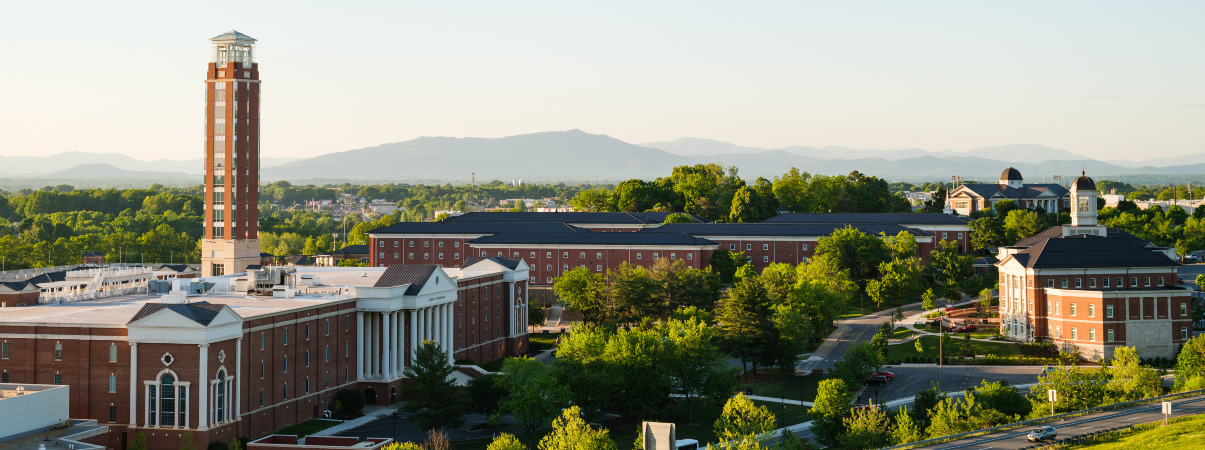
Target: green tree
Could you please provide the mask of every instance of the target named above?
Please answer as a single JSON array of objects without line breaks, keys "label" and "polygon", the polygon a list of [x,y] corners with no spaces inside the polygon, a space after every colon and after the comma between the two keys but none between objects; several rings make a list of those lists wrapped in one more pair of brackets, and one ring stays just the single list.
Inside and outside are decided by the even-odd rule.
[{"label": "green tree", "polygon": [[127,448],[131,450],[146,450],[148,449],[146,437],[144,433],[139,432],[134,435],[129,444]]},{"label": "green tree", "polygon": [[570,397],[569,389],[558,382],[552,374],[551,369],[542,363],[527,357],[523,358],[509,358],[504,361],[502,369],[503,375],[496,380],[508,392],[500,403],[501,410],[512,415],[517,426],[526,434],[529,444],[533,442],[536,431],[555,417],[567,403]]},{"label": "green tree", "polygon": [[656,282],[644,267],[624,262],[619,267],[608,270],[605,277],[609,290],[608,295],[617,320],[622,324],[639,323],[643,317],[663,317],[669,314],[667,307],[656,302],[658,287]]},{"label": "green tree", "polygon": [[1032,236],[1042,230],[1043,224],[1041,215],[1034,211],[1020,210],[1013,210],[1008,213],[1004,220],[1003,226],[1005,234],[1005,243],[1014,244],[1023,239]]},{"label": "green tree", "polygon": [[1176,391],[1184,391],[1189,384],[1194,384],[1194,379],[1201,379],[1205,380],[1205,335],[1192,337],[1184,343],[1177,357],[1177,361],[1175,367],[1176,374],[1174,387]]},{"label": "green tree", "polygon": [[726,402],[720,416],[714,423],[713,428],[717,441],[721,443],[719,448],[739,448],[742,441],[751,440],[757,440],[758,436],[768,433],[775,429],[776,417],[764,406],[759,406],[743,394],[739,393]]},{"label": "green tree", "polygon": [[455,367],[448,362],[448,354],[437,342],[426,340],[415,351],[414,363],[406,367],[405,375],[413,381],[402,389],[408,400],[405,405],[405,409],[414,413],[417,425],[426,430],[457,426],[463,423],[466,405],[459,393],[459,389],[449,377],[455,371]]},{"label": "green tree", "polygon": [[848,389],[854,389],[869,377],[871,373],[876,371],[883,366],[884,362],[882,352],[869,343],[864,342],[850,347],[840,361],[835,364],[832,371],[833,376],[842,380],[846,383]]},{"label": "green tree", "polygon": [[936,301],[937,297],[932,288],[928,288],[922,295],[922,309],[927,311],[935,309],[937,308]]},{"label": "green tree", "polygon": [[592,271],[584,267],[578,267],[565,272],[555,279],[552,289],[566,309],[580,313],[585,323],[598,324],[609,319],[607,310],[606,285],[603,275]]},{"label": "green tree", "polygon": [[993,295],[993,291],[991,288],[987,288],[980,291],[978,298],[977,305],[982,312],[985,313],[990,312],[992,302],[994,298]]},{"label": "green tree", "polygon": [[978,403],[985,408],[998,411],[1005,416],[1020,418],[1028,416],[1031,412],[1032,406],[1026,397],[1015,388],[1002,381],[990,382],[983,380],[980,385],[976,386],[971,389]]},{"label": "green tree", "polygon": [[719,392],[708,392],[708,387],[724,386],[723,380],[736,380],[736,375],[732,369],[726,369],[722,364],[720,352],[713,344],[713,329],[706,324],[692,318],[686,321],[671,319],[657,329],[667,342],[667,356],[663,364],[671,376],[670,381],[675,389],[685,398],[688,412],[688,420],[693,422],[694,402],[699,396],[707,396],[723,398],[731,394],[731,389],[726,389]]},{"label": "green tree", "polygon": [[844,449],[876,449],[889,445],[891,436],[891,430],[887,415],[883,408],[875,407],[873,408],[862,408],[855,411],[848,417],[844,421],[846,431],[838,436],[838,441]]},{"label": "green tree", "polygon": [[991,248],[999,247],[1006,244],[1006,239],[1005,230],[1001,219],[996,217],[986,216],[974,220],[969,224],[970,230],[970,239],[973,248],[978,251],[984,252]]},{"label": "green tree", "polygon": [[575,406],[569,406],[552,424],[552,431],[540,440],[538,450],[617,450],[617,446],[609,436],[608,429],[595,429],[591,427],[582,419],[580,409]]},{"label": "green tree", "polygon": [[677,213],[673,214],[667,215],[662,224],[683,223],[693,223],[696,221],[688,214]]},{"label": "green tree", "polygon": [[756,373],[758,362],[764,362],[767,358],[766,348],[774,339],[770,304],[765,287],[756,277],[740,279],[727,292],[727,298],[723,301],[718,317],[720,325],[720,338],[727,352],[742,361],[742,368],[749,362],[753,362],[753,373]]},{"label": "green tree", "polygon": [[1157,396],[1162,393],[1162,382],[1159,372],[1142,364],[1139,356],[1134,347],[1124,346],[1115,348],[1113,358],[1109,362],[1107,370],[1109,378],[1108,386],[1113,392],[1114,397],[1122,401],[1128,401]]},{"label": "green tree", "polygon": [[682,259],[672,260],[665,258],[659,258],[654,264],[649,274],[656,286],[653,295],[653,300],[661,311],[660,317],[670,311],[674,311],[686,307],[697,307],[712,311],[720,297],[721,284],[719,276],[709,271],[691,268]]},{"label": "green tree", "polygon": [[855,280],[867,279],[875,276],[879,265],[889,259],[889,251],[883,240],[876,236],[866,234],[849,226],[844,228],[836,229],[827,236],[820,238],[816,246],[816,255],[820,257],[830,257],[842,271],[846,272]]},{"label": "green tree", "polygon": [[924,438],[923,430],[919,423],[913,419],[913,415],[909,413],[907,406],[903,406],[897,413],[895,417],[894,424],[891,429],[891,444],[900,445],[918,441]]},{"label": "green tree", "polygon": [[526,450],[527,447],[516,437],[512,434],[508,433],[502,433],[493,438],[486,450]]},{"label": "green tree", "polygon": [[846,383],[840,379],[831,378],[820,381],[813,406],[809,413],[813,419],[810,429],[816,438],[817,442],[827,446],[838,446],[838,436],[844,433],[845,429],[844,419],[850,415],[850,395]]},{"label": "green tree", "polygon": [[738,269],[748,264],[743,252],[731,252],[725,249],[719,249],[713,252],[709,263],[712,270],[719,276],[722,283],[732,283]]}]

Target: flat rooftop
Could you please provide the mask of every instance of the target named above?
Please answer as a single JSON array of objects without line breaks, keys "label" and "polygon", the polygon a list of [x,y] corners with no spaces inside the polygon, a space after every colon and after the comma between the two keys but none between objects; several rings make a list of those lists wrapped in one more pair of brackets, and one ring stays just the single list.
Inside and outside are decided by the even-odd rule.
[{"label": "flat rooftop", "polygon": [[[241,292],[227,290],[233,280],[247,275],[237,274],[206,279],[218,283],[209,294],[188,297],[189,301],[228,305],[244,319],[296,309],[316,306],[355,298],[355,287],[372,287],[385,271],[384,267],[313,267],[299,266],[293,267],[299,275],[312,275],[316,278],[317,286],[299,286],[296,296],[292,298],[277,298],[261,296],[248,296]],[[147,303],[160,303],[162,294],[130,294],[92,300],[21,307],[0,308],[0,324],[54,326],[82,326],[121,328]],[[444,269],[453,277],[460,276],[460,269]]]}]

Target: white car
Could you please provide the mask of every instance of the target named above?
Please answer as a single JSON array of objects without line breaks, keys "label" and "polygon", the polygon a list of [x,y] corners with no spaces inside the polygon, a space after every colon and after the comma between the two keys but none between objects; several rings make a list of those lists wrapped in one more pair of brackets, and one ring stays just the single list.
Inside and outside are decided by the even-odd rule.
[{"label": "white car", "polygon": [[1027,435],[1027,439],[1032,442],[1040,442],[1046,439],[1052,439],[1056,437],[1056,428],[1051,426],[1047,426],[1038,428],[1032,431]]}]

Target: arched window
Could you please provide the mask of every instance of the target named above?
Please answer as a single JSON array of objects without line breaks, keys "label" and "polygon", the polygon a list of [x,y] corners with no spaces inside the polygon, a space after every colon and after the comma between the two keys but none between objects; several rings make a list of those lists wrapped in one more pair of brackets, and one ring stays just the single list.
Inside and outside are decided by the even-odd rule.
[{"label": "arched window", "polygon": [[160,426],[173,426],[176,424],[175,415],[175,378],[170,374],[164,374],[160,379],[160,391],[159,395],[160,401],[160,415]]},{"label": "arched window", "polygon": [[216,391],[216,413],[217,421],[220,422],[224,421],[226,417],[226,380],[225,371],[220,371],[217,376]]}]

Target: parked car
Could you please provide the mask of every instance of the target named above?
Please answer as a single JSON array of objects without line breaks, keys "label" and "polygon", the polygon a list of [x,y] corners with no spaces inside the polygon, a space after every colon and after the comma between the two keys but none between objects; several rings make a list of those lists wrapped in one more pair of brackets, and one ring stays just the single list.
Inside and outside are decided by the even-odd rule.
[{"label": "parked car", "polygon": [[894,380],[895,376],[894,373],[886,371],[880,371],[878,372],[873,374],[873,375],[878,376],[882,376],[884,377],[888,380]]},{"label": "parked car", "polygon": [[1038,428],[1032,431],[1027,435],[1027,439],[1032,442],[1040,442],[1047,439],[1052,439],[1056,437],[1056,428],[1051,426],[1047,426]]},{"label": "parked car", "polygon": [[869,378],[865,383],[865,385],[870,386],[885,386],[887,383],[887,378],[883,376],[879,375],[874,375]]}]

